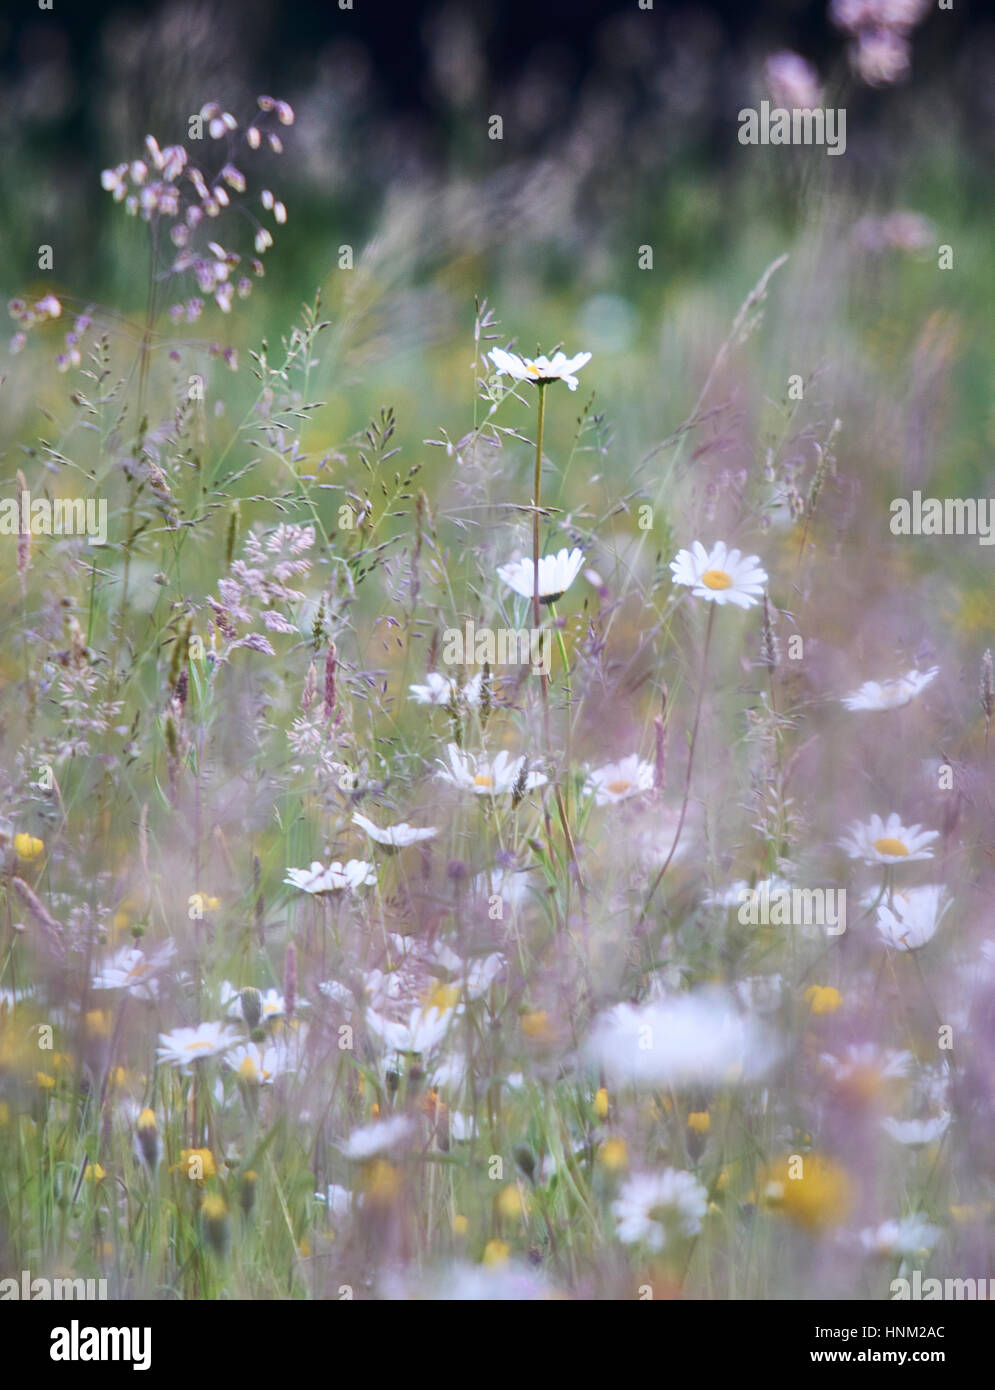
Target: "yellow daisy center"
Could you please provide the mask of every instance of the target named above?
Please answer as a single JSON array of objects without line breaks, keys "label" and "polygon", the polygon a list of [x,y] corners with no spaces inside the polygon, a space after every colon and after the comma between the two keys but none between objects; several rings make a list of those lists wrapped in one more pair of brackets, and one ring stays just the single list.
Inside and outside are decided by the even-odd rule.
[{"label": "yellow daisy center", "polygon": [[526,371],[531,375],[538,377],[540,376],[540,370],[534,363],[530,362],[526,364]]},{"label": "yellow daisy center", "polygon": [[212,1047],[209,1041],[195,1041],[185,1045],[185,1050],[190,1051],[194,1051]]},{"label": "yellow daisy center", "polygon": [[717,569],[712,569],[705,572],[701,577],[701,581],[704,586],[712,590],[724,590],[730,588],[733,583],[731,576],[725,571]]},{"label": "yellow daisy center", "polygon": [[479,774],[473,778],[474,785],[482,787],[488,787],[492,785],[492,779],[489,775]]},{"label": "yellow daisy center", "polygon": [[873,847],[879,854],[895,857],[906,857],[910,852],[906,844],[897,838],[889,837],[884,837],[873,841]]},{"label": "yellow daisy center", "polygon": [[429,989],[424,997],[426,1009],[436,1009],[441,1013],[453,1008],[459,1000],[460,992],[459,986],[439,981]]},{"label": "yellow daisy center", "polygon": [[618,779],[606,784],[606,790],[615,795],[620,795],[630,789],[632,785],[631,781],[624,779]]}]

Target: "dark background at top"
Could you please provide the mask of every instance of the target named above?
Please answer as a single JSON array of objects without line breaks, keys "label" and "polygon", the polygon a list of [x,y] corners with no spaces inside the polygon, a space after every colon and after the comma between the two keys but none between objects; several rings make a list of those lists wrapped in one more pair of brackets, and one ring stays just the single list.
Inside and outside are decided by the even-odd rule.
[{"label": "dark background at top", "polygon": [[[322,46],[348,37],[357,40],[370,50],[380,105],[391,114],[431,114],[434,98],[425,79],[427,20],[445,9],[470,13],[486,35],[485,50],[489,77],[496,83],[515,79],[534,52],[548,50],[564,60],[578,78],[604,60],[604,24],[613,17],[639,13],[637,0],[453,0],[448,4],[416,0],[354,0],[353,11],[341,11],[335,0],[224,0],[217,8],[246,35],[259,81],[275,87],[300,75]],[[793,47],[820,66],[836,59],[846,39],[828,21],[826,0],[655,0],[653,13],[643,13],[650,43],[666,42],[667,26],[677,20],[698,18],[714,26],[716,39],[728,51]],[[119,15],[150,17],[160,6],[138,0],[54,0],[54,10],[42,12],[29,0],[16,4],[0,5],[0,68],[8,74],[43,57],[51,42],[67,47],[70,64],[82,83],[96,67],[104,25]],[[918,44],[917,67],[929,69],[938,46],[942,54],[947,29],[963,39],[966,26],[995,15],[993,0],[957,0],[957,25],[933,26],[929,44]]]},{"label": "dark background at top", "polygon": [[[723,255],[740,213],[724,217],[735,181],[762,163],[743,160],[736,136],[738,109],[764,96],[763,60],[778,50],[793,49],[816,66],[830,103],[848,110],[847,178],[880,203],[976,203],[987,194],[995,133],[995,7],[990,0],[955,0],[955,13],[932,10],[914,31],[911,79],[895,88],[871,89],[852,77],[847,60],[849,38],[830,23],[827,0],[656,0],[650,12],[630,0],[355,0],[351,12],[325,0],[54,0],[54,10],[0,0],[0,264],[10,293],[32,279],[38,244],[59,238],[62,274],[103,294],[118,270],[115,246],[103,233],[116,208],[99,190],[100,169],[139,155],[147,131],[164,143],[186,139],[186,121],[205,100],[218,100],[244,122],[261,92],[292,101],[300,116],[278,169],[279,186],[295,209],[278,262],[292,281],[314,252],[306,240],[330,224],[358,243],[373,231],[388,190],[421,182],[442,187],[456,178],[473,184],[515,164],[518,184],[531,160],[567,161],[594,148],[569,210],[571,231],[616,225],[622,209],[631,224],[657,228],[688,266]],[[793,217],[800,187],[788,175],[760,188],[766,214]],[[710,183],[717,192],[710,223],[688,210],[672,191]],[[449,17],[472,19],[471,66],[457,43],[445,64]],[[503,114],[502,141],[487,138],[488,113]]]}]

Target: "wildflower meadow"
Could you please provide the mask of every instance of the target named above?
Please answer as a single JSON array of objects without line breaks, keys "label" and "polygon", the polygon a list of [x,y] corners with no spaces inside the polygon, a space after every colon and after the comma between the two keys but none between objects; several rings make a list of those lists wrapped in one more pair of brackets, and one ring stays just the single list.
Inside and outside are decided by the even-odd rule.
[{"label": "wildflower meadow", "polygon": [[0,367],[0,1298],[87,1298],[60,1316],[92,1321],[107,1300],[904,1301],[995,1297],[995,863],[992,488],[991,27],[927,0],[831,0],[743,32],[723,6],[603,5],[556,49],[514,26],[504,67],[493,10],[418,5],[419,120],[393,106],[389,5],[357,0],[319,13],[294,64],[225,5],[98,13],[93,91],[56,7],[40,7],[8,53],[3,288],[10,319]]}]

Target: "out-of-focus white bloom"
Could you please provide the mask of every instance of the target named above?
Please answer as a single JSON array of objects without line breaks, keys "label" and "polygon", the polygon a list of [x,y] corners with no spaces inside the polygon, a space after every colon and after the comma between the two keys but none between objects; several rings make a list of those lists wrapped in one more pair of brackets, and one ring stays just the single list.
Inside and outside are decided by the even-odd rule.
[{"label": "out-of-focus white bloom", "polygon": [[700,541],[695,541],[691,550],[681,550],[670,566],[674,584],[691,587],[693,595],[721,605],[730,603],[745,609],[754,606],[762,596],[768,580],[767,573],[759,566],[759,557],[755,555],[744,557],[738,549],[728,550],[724,542],[719,541],[708,552]]},{"label": "out-of-focus white bloom", "polygon": [[431,1300],[436,1301],[532,1301],[553,1299],[557,1296],[553,1287],[533,1269],[518,1260],[499,1264],[472,1264],[457,1260],[438,1272],[419,1270],[417,1278],[407,1270],[381,1275],[380,1294],[389,1301]]},{"label": "out-of-focus white bloom", "polygon": [[844,706],[851,711],[883,711],[902,707],[910,703],[939,673],[939,666],[924,672],[910,670],[904,676],[879,682],[867,681],[856,691],[842,699]]},{"label": "out-of-focus white bloom", "polygon": [[388,1048],[399,1053],[426,1055],[432,1053],[441,1043],[450,1029],[456,1010],[433,1007],[424,1010],[416,1006],[411,1011],[407,1020],[403,1022],[392,1021],[369,1008],[366,1013],[366,1020],[369,1030]]},{"label": "out-of-focus white bloom", "polygon": [[263,1046],[251,1042],[237,1046],[225,1056],[225,1065],[235,1072],[240,1079],[251,1084],[271,1084],[276,1077],[297,1070],[296,1058],[289,1047],[275,1043],[269,1043]]},{"label": "out-of-focus white bloom", "polygon": [[351,820],[362,829],[378,844],[393,849],[401,848],[434,838],[438,833],[436,828],[415,828],[404,822],[388,828],[381,829],[359,812],[355,812]]},{"label": "out-of-focus white bloom", "polygon": [[701,1231],[701,1222],[707,1210],[707,1191],[691,1173],[668,1168],[658,1173],[635,1174],[625,1182],[613,1206],[619,1239],[628,1244],[644,1243],[650,1250],[661,1251],[673,1235],[689,1237]]},{"label": "out-of-focus white bloom", "polygon": [[29,985],[18,989],[0,988],[0,1018],[9,1010],[13,1011],[19,1003],[34,996],[34,987]]},{"label": "out-of-focus white bloom", "polygon": [[895,893],[889,903],[881,902],[877,908],[877,930],[886,944],[896,949],[908,951],[920,948],[931,940],[951,903],[944,885],[927,885]]},{"label": "out-of-focus white bloom", "polygon": [[[317,1202],[326,1207],[329,1217],[343,1219],[352,1212],[353,1195],[350,1190],[335,1184],[329,1184],[324,1193],[316,1192],[314,1196]],[[357,1202],[363,1201],[361,1194]]]},{"label": "out-of-focus white bloom", "polygon": [[788,50],[784,50],[770,56],[765,63],[764,72],[775,105],[790,108],[812,109],[821,105],[822,93],[815,68],[798,54]]},{"label": "out-of-focus white bloom", "polygon": [[[447,748],[449,767],[443,763],[436,776],[461,790],[467,790],[479,795],[498,795],[513,792],[526,763],[524,755],[514,759],[503,749],[492,761],[463,751],[453,742]],[[548,780],[544,774],[530,770],[524,777],[524,790],[529,791],[545,784]]]},{"label": "out-of-focus white bloom", "polygon": [[453,678],[444,676],[436,672],[429,672],[426,677],[426,684],[409,684],[411,696],[418,704],[447,705],[461,702],[469,706],[475,706],[480,703],[482,687],[482,674],[477,674],[460,690],[458,682]]},{"label": "out-of-focus white bloom", "polygon": [[[282,1018],[286,1010],[286,1005],[282,994],[274,987],[270,987],[261,993],[261,1007],[263,1020]],[[298,1007],[306,1007],[306,1001],[298,1001]]]},{"label": "out-of-focus white bloom", "polygon": [[404,974],[396,969],[382,970],[378,968],[372,968],[364,973],[358,988],[354,989],[339,981],[320,982],[318,988],[321,993],[350,1010],[356,1005],[357,997],[363,998],[378,1011],[389,1002],[400,999],[406,990]]},{"label": "out-of-focus white bloom", "polygon": [[524,358],[496,347],[487,354],[499,373],[509,375],[518,380],[530,381],[536,384],[547,384],[562,379],[571,391],[576,391],[578,384],[575,373],[588,363],[592,356],[591,352],[581,352],[568,359],[562,351],[556,352],[550,361],[544,354],[532,359]]},{"label": "out-of-focus white bloom", "polygon": [[591,771],[585,785],[585,792],[594,795],[596,806],[615,804],[631,797],[640,795],[653,790],[654,770],[653,764],[639,759],[638,755],[632,754],[617,762],[608,764]]},{"label": "out-of-focus white bloom", "polygon": [[[556,554],[541,557],[539,561],[539,597],[541,603],[550,603],[559,599],[572,585],[583,563],[583,553],[578,547],[568,551],[565,547]],[[533,598],[535,590],[535,560],[527,557],[498,566],[497,573],[500,579],[517,593],[526,598]]]},{"label": "out-of-focus white bloom", "polygon": [[358,888],[375,884],[377,879],[374,865],[365,861],[351,859],[344,865],[336,860],[326,869],[317,861],[313,861],[309,870],[290,868],[283,882],[309,893],[316,894],[347,890],[355,892]]},{"label": "out-of-focus white bloom", "polygon": [[820,1061],[827,1068],[837,1084],[846,1088],[857,1083],[861,1090],[878,1087],[882,1082],[908,1077],[914,1063],[914,1056],[909,1050],[882,1049],[873,1043],[848,1045],[841,1055],[821,1054]]},{"label": "out-of-focus white bloom", "polygon": [[442,967],[454,976],[456,981],[465,992],[468,999],[474,1000],[484,993],[505,968],[506,962],[504,956],[499,953],[492,953],[484,957],[471,958],[466,963],[453,951],[443,943],[438,943],[434,952],[434,958]]},{"label": "out-of-focus white bloom", "polygon": [[773,900],[778,895],[786,893],[791,894],[792,888],[788,880],[776,875],[760,880],[752,886],[744,880],[735,880],[728,888],[706,896],[704,900],[706,905],[728,908],[738,908],[748,900],[747,895],[755,892],[760,898],[766,895],[769,900]]},{"label": "out-of-focus white bloom", "polygon": [[937,1141],[945,1134],[950,1122],[950,1115],[947,1111],[933,1117],[901,1121],[888,1116],[882,1122],[882,1126],[891,1137],[899,1143],[909,1147],[922,1147]]},{"label": "out-of-focus white bloom", "polygon": [[931,1224],[920,1215],[912,1215],[904,1218],[888,1220],[877,1227],[865,1228],[860,1232],[859,1241],[868,1253],[883,1256],[912,1255],[920,1251],[929,1251],[942,1236],[941,1228]]},{"label": "out-of-focus white bloom", "polygon": [[853,859],[861,859],[868,864],[896,864],[932,858],[931,842],[939,837],[938,831],[923,831],[920,825],[905,827],[897,813],[891,813],[885,823],[877,813],[872,815],[869,822],[857,822],[852,825],[849,834],[838,842]]},{"label": "out-of-focus white bloom", "polygon": [[413,1132],[413,1123],[407,1116],[397,1115],[385,1120],[380,1120],[354,1130],[341,1150],[345,1156],[352,1159],[361,1160],[389,1151],[403,1144]]},{"label": "out-of-focus white bloom", "polygon": [[760,1078],[776,1060],[777,1049],[767,1029],[739,1011],[721,991],[705,989],[638,1005],[623,1003],[598,1017],[593,1026],[587,1047],[588,1056],[617,1084],[654,1087],[734,1084]]},{"label": "out-of-focus white bloom", "polygon": [[[223,981],[220,993],[220,1003],[222,1007],[227,1006],[227,1017],[242,1019],[249,1023],[253,1020],[247,1016],[243,996],[244,991],[228,981]],[[285,1012],[285,1001],[277,989],[271,987],[263,991],[251,991],[258,995],[259,1013],[259,1021],[282,1018]],[[298,1007],[306,1007],[306,1001],[298,1001]]]},{"label": "out-of-focus white bloom", "polygon": [[147,957],[140,949],[125,947],[121,949],[94,976],[91,983],[93,990],[123,989],[134,998],[145,1000],[158,998],[159,982],[155,977],[168,963],[176,952],[173,942],[166,942]]},{"label": "out-of-focus white bloom", "polygon": [[469,1142],[477,1133],[476,1123],[472,1116],[468,1116],[459,1111],[451,1110],[449,1114],[449,1137],[454,1142]]},{"label": "out-of-focus white bloom", "polygon": [[240,1041],[239,1036],[226,1025],[219,1022],[205,1022],[196,1027],[179,1028],[159,1035],[158,1059],[161,1064],[177,1065],[186,1070],[196,1061],[223,1053]]},{"label": "out-of-focus white bloom", "polygon": [[483,871],[475,877],[473,884],[475,893],[490,898],[498,895],[501,899],[502,912],[506,911],[514,912],[530,904],[534,899],[532,888],[538,886],[538,878],[524,870],[495,868],[488,871]]}]

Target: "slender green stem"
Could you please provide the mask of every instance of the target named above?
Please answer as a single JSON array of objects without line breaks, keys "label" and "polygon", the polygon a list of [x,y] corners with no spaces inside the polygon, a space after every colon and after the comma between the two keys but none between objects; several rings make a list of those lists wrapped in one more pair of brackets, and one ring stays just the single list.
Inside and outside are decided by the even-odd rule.
[{"label": "slender green stem", "polygon": [[[536,452],[535,459],[533,497],[533,593],[532,606],[534,627],[537,631],[541,625],[539,577],[541,482],[542,452],[544,428],[546,383],[541,382],[537,384],[538,394]],[[584,888],[577,863],[575,847],[558,779],[554,785],[554,796],[570,861],[575,867],[582,893]],[[548,696],[548,679],[543,671],[540,678],[547,752],[551,755],[552,751]]]},{"label": "slender green stem", "polygon": [[539,558],[540,560],[540,514],[542,451],[544,427],[546,383],[538,383],[537,429],[536,450],[534,473],[533,502],[533,553],[534,575],[533,610],[533,623],[537,630],[540,626]]},{"label": "slender green stem", "polygon": [[689,748],[689,753],[680,814],[671,849],[650,888],[636,925],[637,932],[645,920],[652,899],[676,852],[680,839],[688,806],[693,765],[701,714],[715,613],[715,605],[710,603],[702,665],[702,669]]}]

